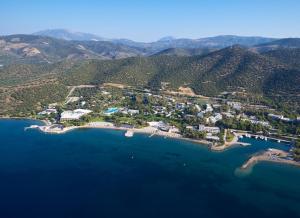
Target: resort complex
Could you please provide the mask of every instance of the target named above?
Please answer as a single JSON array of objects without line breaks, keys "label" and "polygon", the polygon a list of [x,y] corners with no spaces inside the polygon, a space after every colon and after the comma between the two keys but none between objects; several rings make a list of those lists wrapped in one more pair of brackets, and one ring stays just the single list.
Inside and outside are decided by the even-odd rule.
[{"label": "resort complex", "polygon": [[[263,105],[249,105],[248,103],[237,101],[238,97],[235,93],[227,93],[214,98],[209,98],[201,96],[180,94],[172,94],[168,91],[163,89],[158,90],[140,89],[129,87],[124,87],[120,88],[116,84],[100,86],[80,86],[71,88],[72,93],[67,97],[75,100],[62,103],[56,102],[45,107],[43,111],[37,111],[35,118],[45,120],[48,125],[37,127],[41,130],[48,133],[63,133],[78,128],[106,128],[126,131],[125,136],[130,137],[134,136],[134,133],[145,133],[151,136],[156,135],[193,141],[194,142],[208,145],[212,150],[219,151],[226,149],[234,145],[239,144],[245,146],[249,144],[240,142],[239,138],[248,137],[252,137],[261,140],[272,140],[286,143],[292,146],[290,150],[290,155],[295,161],[299,161],[298,151],[296,146],[298,139],[297,135],[300,131],[299,127],[294,130],[290,127],[295,127],[299,126],[299,117],[291,118],[286,118],[272,109]],[[290,128],[290,133],[282,134],[281,130],[286,127]]]}]

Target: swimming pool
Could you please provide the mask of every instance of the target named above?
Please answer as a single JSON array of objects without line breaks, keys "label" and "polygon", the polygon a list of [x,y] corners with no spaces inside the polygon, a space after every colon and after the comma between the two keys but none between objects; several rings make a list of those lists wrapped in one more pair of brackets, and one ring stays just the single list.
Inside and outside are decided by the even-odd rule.
[{"label": "swimming pool", "polygon": [[112,114],[117,112],[120,110],[117,108],[109,108],[103,113],[108,114]]}]

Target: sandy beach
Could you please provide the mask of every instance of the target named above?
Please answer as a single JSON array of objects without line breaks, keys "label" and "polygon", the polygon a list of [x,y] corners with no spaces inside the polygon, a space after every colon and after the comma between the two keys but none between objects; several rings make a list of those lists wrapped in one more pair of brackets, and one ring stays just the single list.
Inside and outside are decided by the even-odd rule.
[{"label": "sandy beach", "polygon": [[[199,140],[187,138],[184,137],[180,134],[172,132],[168,132],[159,130],[156,128],[148,126],[149,127],[137,128],[116,127],[113,123],[107,122],[92,122],[82,126],[75,126],[60,128],[49,126],[51,125],[39,126],[35,125],[27,128],[33,128],[38,129],[43,132],[45,133],[54,134],[63,134],[76,129],[89,129],[93,128],[100,129],[105,129],[120,130],[127,131],[129,130],[135,133],[147,134],[150,137],[157,135],[158,136],[171,138],[188,141],[204,145],[211,146],[212,144],[211,142],[204,140]],[[46,120],[44,123],[47,124]]]}]

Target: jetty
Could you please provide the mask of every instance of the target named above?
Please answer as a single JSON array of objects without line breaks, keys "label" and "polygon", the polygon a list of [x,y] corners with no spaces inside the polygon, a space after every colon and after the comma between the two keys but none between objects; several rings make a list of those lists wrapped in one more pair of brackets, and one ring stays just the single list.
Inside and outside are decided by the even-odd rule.
[{"label": "jetty", "polygon": [[25,131],[29,129],[38,129],[41,127],[37,125],[32,125],[28,127],[24,127],[24,131]]},{"label": "jetty", "polygon": [[245,170],[250,168],[254,166],[256,164],[261,161],[266,161],[280,163],[288,164],[300,167],[300,162],[293,160],[293,159],[288,152],[282,150],[270,148],[268,150],[264,152],[253,156],[241,166],[241,169]]}]

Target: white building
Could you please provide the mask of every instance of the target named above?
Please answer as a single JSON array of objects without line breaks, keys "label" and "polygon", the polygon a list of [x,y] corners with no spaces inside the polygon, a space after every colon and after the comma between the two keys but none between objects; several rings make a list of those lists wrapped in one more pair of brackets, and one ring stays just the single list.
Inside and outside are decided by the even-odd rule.
[{"label": "white building", "polygon": [[272,113],[268,114],[268,116],[274,119],[277,119],[278,121],[278,119],[285,122],[289,122],[293,121],[289,118],[287,118],[282,115],[280,115],[270,114]]},{"label": "white building", "polygon": [[237,110],[241,110],[242,106],[240,102],[234,102],[228,101],[227,104],[228,105],[234,109]]},{"label": "white building", "polygon": [[208,135],[204,138],[207,140],[212,141],[220,141],[220,138],[217,136],[212,136]]},{"label": "white building", "polygon": [[171,127],[167,124],[162,121],[157,122],[155,121],[151,122],[148,122],[149,126],[156,128],[163,131],[169,131],[169,130]]},{"label": "white building", "polygon": [[235,116],[229,112],[223,112],[222,115],[226,116],[224,117],[232,118]]},{"label": "white building", "polygon": [[133,115],[139,114],[139,110],[132,109],[128,109],[128,114]]},{"label": "white building", "polygon": [[58,111],[54,108],[49,108],[43,111],[38,113],[38,115],[49,115],[53,113],[56,114],[57,112]]},{"label": "white building", "polygon": [[77,109],[73,111],[65,111],[61,113],[61,119],[62,121],[69,120],[77,120],[81,118],[83,116],[92,112],[91,110],[79,109]]},{"label": "white building", "polygon": [[273,114],[269,113],[271,114],[268,114],[268,116],[274,119],[282,119],[283,117],[283,115],[279,115]]},{"label": "white building", "polygon": [[270,126],[269,122],[256,120],[250,119],[252,120],[248,120],[253,124],[260,125],[267,127],[271,127]]},{"label": "white building", "polygon": [[205,112],[212,112],[213,110],[212,106],[210,104],[206,104],[206,108]]},{"label": "white building", "polygon": [[201,132],[205,132],[209,133],[216,134],[220,133],[220,128],[218,127],[211,127],[205,126],[201,124],[199,126],[199,131]]},{"label": "white building", "polygon": [[219,113],[215,113],[215,115],[213,116],[208,117],[206,120],[207,123],[210,123],[215,124],[217,121],[222,120],[222,115]]},{"label": "white building", "polygon": [[201,107],[197,104],[196,103],[195,107],[198,112],[202,111],[201,110]]}]

